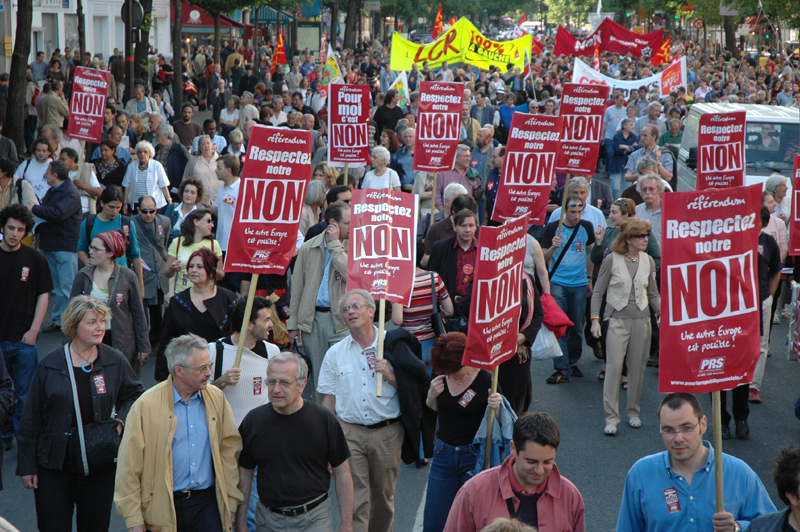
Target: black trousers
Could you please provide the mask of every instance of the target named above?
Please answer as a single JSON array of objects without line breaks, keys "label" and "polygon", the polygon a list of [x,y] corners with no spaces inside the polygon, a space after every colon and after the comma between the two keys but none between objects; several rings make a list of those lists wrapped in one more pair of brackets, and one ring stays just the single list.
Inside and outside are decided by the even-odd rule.
[{"label": "black trousers", "polygon": [[508,360],[502,363],[498,367],[498,392],[501,392],[506,398],[518,417],[526,412],[532,400],[531,361],[530,357],[525,363],[520,363],[519,356],[515,354]]},{"label": "black trousers", "polygon": [[[749,406],[748,402],[749,392],[749,385],[745,384],[737,387],[732,391],[732,406],[733,418],[736,422],[741,421],[746,421],[749,415]],[[727,409],[726,401],[727,391],[720,391],[721,417],[722,425],[725,426],[730,423],[731,417]]]},{"label": "black trousers", "polygon": [[177,532],[222,532],[222,523],[216,498],[215,487],[213,486],[207,489],[193,491],[191,497],[184,499],[174,499],[177,522]]},{"label": "black trousers", "polygon": [[160,288],[157,288],[157,304],[153,305],[146,305],[147,315],[149,322],[149,339],[153,353],[156,353],[156,347],[160,341],[161,336],[162,322],[163,314],[162,316],[164,295]]},{"label": "black trousers", "polygon": [[77,529],[82,532],[107,532],[109,528],[115,481],[115,469],[91,474],[88,478],[82,475],[38,467],[38,488],[34,489],[38,528],[39,532],[72,532],[73,510],[77,507]]}]

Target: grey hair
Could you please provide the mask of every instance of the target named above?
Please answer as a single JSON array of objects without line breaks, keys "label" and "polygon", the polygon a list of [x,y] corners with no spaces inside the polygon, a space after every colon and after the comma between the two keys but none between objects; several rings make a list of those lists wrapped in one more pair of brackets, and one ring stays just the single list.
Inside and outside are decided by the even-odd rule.
[{"label": "grey hair", "polygon": [[365,301],[367,307],[374,309],[376,308],[375,301],[371,294],[367,291],[363,289],[353,289],[348,291],[342,296],[340,298],[338,302],[339,309],[340,311],[347,297],[351,295],[358,295],[362,297]]},{"label": "grey hair", "polygon": [[637,191],[642,195],[642,186],[644,181],[651,180],[655,182],[659,195],[663,194],[665,190],[665,186],[663,180],[653,172],[649,172],[639,176],[637,180],[636,187]]},{"label": "grey hair", "polygon": [[158,121],[163,124],[164,120],[160,113],[156,112],[153,112],[148,114],[148,121],[150,118],[154,118]]},{"label": "grey hair", "polygon": [[139,149],[147,149],[149,152],[151,157],[155,157],[155,150],[153,146],[150,142],[146,141],[139,141],[135,146],[135,150],[138,154]]},{"label": "grey hair", "polygon": [[635,123],[635,119],[627,118],[626,118],[622,120],[620,124],[620,129],[624,128],[624,127],[630,123]]},{"label": "grey hair", "polygon": [[773,194],[775,189],[782,184],[786,183],[786,177],[777,172],[775,172],[768,177],[764,184],[764,189],[772,194]]},{"label": "grey hair", "polygon": [[137,90],[142,89],[140,90],[145,91],[145,89],[144,85],[140,84],[136,84],[134,88],[134,90]]},{"label": "grey hair", "polygon": [[62,132],[60,128],[56,126],[52,125],[47,125],[42,128],[43,134],[45,130],[49,130],[57,143],[60,143],[62,139]]},{"label": "grey hair", "polygon": [[196,350],[208,351],[208,341],[197,335],[189,333],[171,340],[165,351],[169,373],[174,376],[175,374],[175,368],[179,366],[184,367],[192,363],[192,358]]},{"label": "grey hair", "polygon": [[241,96],[240,101],[241,104],[241,99],[245,98],[245,97],[249,98],[252,103],[254,97],[253,93],[252,93],[248,91],[244,91]]},{"label": "grey hair", "polygon": [[651,101],[647,106],[647,109],[648,111],[656,108],[661,109],[661,105],[660,102],[655,101]]},{"label": "grey hair", "polygon": [[373,159],[377,158],[383,161],[388,165],[391,160],[391,154],[387,149],[382,146],[376,146],[372,152],[372,157]]},{"label": "grey hair", "polygon": [[644,157],[638,161],[636,165],[636,169],[637,173],[645,172],[652,167],[652,172],[655,173],[657,168],[657,162],[649,157]]},{"label": "grey hair", "polygon": [[568,192],[573,190],[575,188],[585,188],[588,192],[591,186],[589,182],[586,178],[579,176],[575,176],[569,181]]},{"label": "grey hair", "polygon": [[458,144],[457,147],[457,156],[459,156],[465,151],[470,151],[470,147],[463,144]]},{"label": "grey hair", "polygon": [[311,205],[316,204],[322,202],[325,198],[325,191],[324,184],[320,181],[314,178],[308,185],[305,201],[305,205]]},{"label": "grey hair", "polygon": [[160,135],[165,135],[171,138],[174,136],[174,129],[172,125],[162,122],[156,129],[157,133],[162,134]]},{"label": "grey hair", "polygon": [[465,187],[459,183],[449,183],[445,188],[443,194],[443,199],[452,201],[457,197],[464,194],[468,193]]},{"label": "grey hair", "polygon": [[267,373],[269,376],[269,370],[273,363],[296,363],[296,379],[299,381],[307,379],[308,373],[308,366],[301,356],[294,352],[287,350],[283,350],[279,354],[269,358]]},{"label": "grey hair", "polygon": [[229,134],[229,143],[242,143],[244,139],[243,132],[237,129],[232,131]]}]

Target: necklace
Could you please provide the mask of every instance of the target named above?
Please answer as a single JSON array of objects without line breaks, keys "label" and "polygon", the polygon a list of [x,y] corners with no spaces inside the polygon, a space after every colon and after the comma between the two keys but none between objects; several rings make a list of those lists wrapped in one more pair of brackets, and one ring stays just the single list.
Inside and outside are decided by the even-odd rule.
[{"label": "necklace", "polygon": [[634,262],[638,262],[638,253],[635,257],[634,255],[633,257],[627,254],[625,256],[629,261]]},{"label": "necklace", "polygon": [[[81,366],[82,371],[89,373],[93,370],[93,363],[87,359],[92,357],[92,353],[89,354],[89,357],[85,358],[80,355],[73,347],[74,346],[70,345],[70,351],[77,355],[80,359],[84,360]],[[88,365],[88,370],[87,368]]]}]

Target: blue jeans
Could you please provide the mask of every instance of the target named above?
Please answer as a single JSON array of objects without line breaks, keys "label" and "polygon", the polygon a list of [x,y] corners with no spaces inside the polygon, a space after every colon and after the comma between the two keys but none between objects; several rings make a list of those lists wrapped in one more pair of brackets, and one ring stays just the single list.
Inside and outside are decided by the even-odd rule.
[{"label": "blue jeans", "polygon": [[73,282],[78,272],[78,262],[77,253],[65,251],[44,251],[44,255],[48,263],[53,281],[54,288],[51,292],[51,297],[53,301],[52,320],[54,324],[61,326],[61,315],[68,303]]},{"label": "blue jeans", "polygon": [[623,180],[623,173],[610,173],[610,181],[613,201],[620,197],[621,191],[623,190],[622,186]]},{"label": "blue jeans", "polygon": [[12,378],[17,396],[15,413],[5,424],[0,432],[1,437],[13,437],[18,429],[21,417],[30,388],[38,363],[38,352],[37,345],[30,345],[23,342],[12,342],[2,341],[0,345],[7,370]]},{"label": "blue jeans", "polygon": [[422,354],[422,360],[425,364],[429,375],[431,375],[432,371],[430,359],[430,351],[435,341],[435,338],[431,338],[433,339],[425,340],[420,342]]},{"label": "blue jeans", "polygon": [[568,377],[571,373],[570,367],[578,363],[581,357],[583,346],[583,331],[585,316],[585,309],[587,302],[588,285],[573,287],[562,286],[551,282],[551,294],[556,303],[574,325],[567,328],[566,332],[558,341],[564,356],[554,358],[554,369],[560,371]]},{"label": "blue jeans", "polygon": [[454,447],[437,440],[435,446],[433,459],[429,475],[424,515],[423,532],[443,532],[449,512],[459,489],[472,477],[476,462],[478,445],[471,445]]},{"label": "blue jeans", "polygon": [[610,167],[610,163],[613,157],[614,152],[613,147],[613,138],[605,138],[604,141],[604,152],[605,156],[606,172],[608,172],[608,168]]},{"label": "blue jeans", "polygon": [[255,518],[256,510],[259,498],[257,490],[257,478],[258,468],[257,466],[254,472],[247,512],[246,520],[248,532],[256,532],[256,523]]}]

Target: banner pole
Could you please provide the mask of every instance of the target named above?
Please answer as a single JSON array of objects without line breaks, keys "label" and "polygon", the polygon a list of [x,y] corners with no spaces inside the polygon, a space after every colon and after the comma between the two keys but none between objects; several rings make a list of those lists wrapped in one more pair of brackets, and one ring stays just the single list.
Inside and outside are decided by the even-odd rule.
[{"label": "banner pole", "polygon": [[[384,341],[385,306],[386,300],[382,297],[379,301],[379,321],[378,344],[377,360],[383,359]],[[381,398],[382,394],[383,375],[379,372],[377,372],[377,383],[376,396]]]},{"label": "banner pole", "polygon": [[80,148],[78,166],[78,179],[81,179],[80,178],[82,167],[85,157],[86,141],[81,139],[80,144]]},{"label": "banner pole", "polygon": [[438,172],[434,172],[433,180],[432,199],[431,211],[429,228],[433,226],[435,218],[435,212],[436,206],[435,206],[437,182]]},{"label": "banner pole", "polygon": [[557,235],[560,239],[563,222],[565,217],[567,197],[568,195],[569,183],[571,178],[571,174],[567,174],[563,192],[562,197],[562,202]]},{"label": "banner pole", "polygon": [[[491,447],[490,442],[491,442],[495,412],[494,409],[490,409],[487,425],[487,442],[485,455],[484,470],[491,468]],[[492,394],[496,393],[498,384],[499,367],[495,366],[492,373],[491,395]]]},{"label": "banner pole", "polygon": [[713,432],[715,456],[715,462],[716,512],[724,512],[723,464],[722,459],[721,408],[720,391],[712,391],[713,427]]},{"label": "banner pole", "polygon": [[252,312],[252,308],[259,276],[259,274],[254,273],[251,278],[242,326],[240,332],[240,336],[235,359],[234,368],[239,368],[243,352],[245,338],[247,333],[248,325],[250,321],[250,317]]},{"label": "banner pole", "polygon": [[349,163],[345,162],[344,165],[344,171],[343,169],[344,174],[344,178],[343,182],[344,186],[348,186],[349,170]]}]

